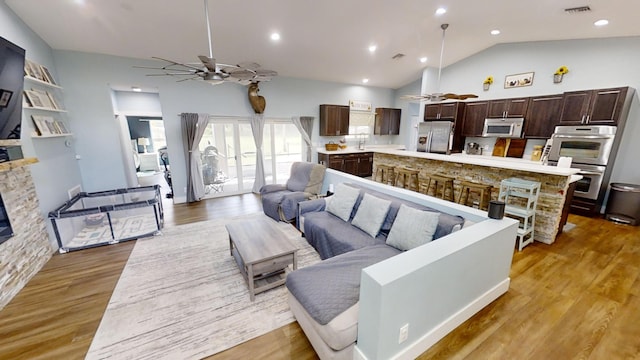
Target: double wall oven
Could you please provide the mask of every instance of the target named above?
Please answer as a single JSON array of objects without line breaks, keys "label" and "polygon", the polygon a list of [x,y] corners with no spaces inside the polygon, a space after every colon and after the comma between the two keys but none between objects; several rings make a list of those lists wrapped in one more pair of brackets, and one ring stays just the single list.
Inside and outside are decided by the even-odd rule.
[{"label": "double wall oven", "polygon": [[606,189],[607,169],[617,130],[616,126],[557,126],[552,137],[552,143],[549,155],[549,163],[556,164],[560,157],[572,157],[572,167],[580,169],[579,175],[584,177],[576,183],[575,197],[596,201],[603,195]]}]

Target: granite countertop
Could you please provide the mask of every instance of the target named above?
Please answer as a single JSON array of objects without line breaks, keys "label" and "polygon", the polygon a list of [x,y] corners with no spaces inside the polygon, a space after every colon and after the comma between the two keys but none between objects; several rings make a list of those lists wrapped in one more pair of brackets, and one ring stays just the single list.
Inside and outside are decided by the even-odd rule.
[{"label": "granite countertop", "polygon": [[499,168],[534,172],[553,175],[570,176],[573,183],[583,177],[576,175],[580,170],[573,168],[561,168],[554,166],[543,165],[539,162],[535,162],[523,159],[494,157],[478,155],[456,154],[449,155],[410,151],[391,149],[373,149],[369,151],[372,151],[391,155],[412,157],[451,162]]}]

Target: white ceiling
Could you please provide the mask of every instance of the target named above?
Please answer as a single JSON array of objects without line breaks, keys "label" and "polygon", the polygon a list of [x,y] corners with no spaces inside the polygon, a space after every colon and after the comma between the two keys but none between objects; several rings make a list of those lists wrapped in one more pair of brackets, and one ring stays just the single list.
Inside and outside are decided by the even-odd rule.
[{"label": "white ceiling", "polygon": [[[634,0],[318,0],[209,0],[214,56],[220,63],[256,62],[285,76],[357,84],[364,78],[370,78],[369,86],[397,88],[419,78],[424,66],[438,67],[440,52],[442,23],[450,23],[445,42],[444,66],[453,63],[498,43],[640,35],[637,18],[640,13],[640,1]],[[13,11],[54,49],[71,50],[146,59],[156,56],[183,62],[198,62],[197,55],[209,55],[203,0],[85,0],[83,5],[78,4],[82,0],[4,0]],[[563,8],[589,5],[593,11],[579,14],[566,14]],[[611,22],[608,26],[597,28],[592,23],[603,17]],[[279,31],[282,38],[277,44],[269,40],[271,31]],[[442,5],[449,11],[441,16],[435,16],[435,10]],[[369,44],[377,44],[377,50],[373,55],[368,52]],[[399,61],[391,59],[397,52],[407,55]],[[493,29],[501,29],[501,35],[492,36],[488,33]],[[417,60],[423,56],[430,58],[426,65]]]}]

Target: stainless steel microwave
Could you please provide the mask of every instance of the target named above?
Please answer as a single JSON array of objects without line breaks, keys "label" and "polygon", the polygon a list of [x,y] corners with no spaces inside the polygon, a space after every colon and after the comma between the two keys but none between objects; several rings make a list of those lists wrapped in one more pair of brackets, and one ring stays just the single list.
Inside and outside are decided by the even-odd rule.
[{"label": "stainless steel microwave", "polygon": [[517,138],[521,137],[523,128],[524,118],[486,118],[485,121],[483,131],[483,137],[504,137]]}]

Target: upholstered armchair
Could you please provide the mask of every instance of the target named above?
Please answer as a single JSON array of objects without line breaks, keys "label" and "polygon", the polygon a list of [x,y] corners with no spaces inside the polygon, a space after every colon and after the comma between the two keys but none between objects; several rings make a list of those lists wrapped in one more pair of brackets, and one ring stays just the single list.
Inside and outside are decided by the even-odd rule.
[{"label": "upholstered armchair", "polygon": [[290,177],[286,184],[270,184],[263,186],[260,190],[262,201],[263,210],[266,215],[278,221],[282,221],[291,222],[296,216],[297,206],[298,202],[307,200],[320,193],[325,172],[325,168],[323,165],[306,162],[296,162],[291,165]]}]

